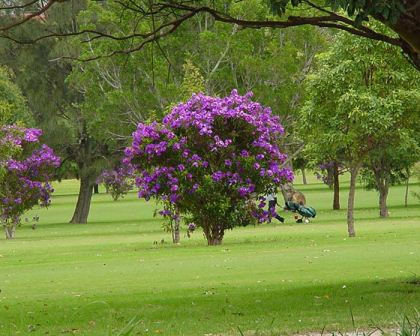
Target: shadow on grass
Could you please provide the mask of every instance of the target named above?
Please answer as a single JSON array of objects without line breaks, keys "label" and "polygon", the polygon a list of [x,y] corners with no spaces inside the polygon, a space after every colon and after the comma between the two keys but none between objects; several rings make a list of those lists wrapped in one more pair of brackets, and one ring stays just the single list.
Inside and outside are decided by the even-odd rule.
[{"label": "shadow on grass", "polygon": [[[38,300],[27,298],[22,302],[8,305],[7,309],[0,307],[0,312],[5,326],[12,322],[18,330],[26,330],[27,325],[43,319],[43,315],[47,311],[50,321],[47,327],[41,322],[37,331],[58,334],[64,324],[78,330],[83,335],[105,335],[110,329],[123,330],[131,316],[141,316],[141,324],[136,323],[132,331],[143,331],[148,330],[165,335],[196,335],[211,334],[238,335],[238,326],[243,330],[260,330],[265,332],[276,331],[265,335],[301,334],[310,331],[320,332],[354,330],[355,326],[363,330],[374,327],[393,328],[397,327],[398,316],[408,315],[419,306],[420,298],[419,287],[409,283],[407,278],[350,282],[316,285],[286,285],[281,281],[267,284],[263,282],[258,284],[241,283],[229,278],[217,283],[196,283],[176,288],[157,288],[152,284],[146,292],[131,287],[121,291],[93,292],[76,300],[68,298],[49,300],[48,307]],[[92,295],[106,304],[100,305],[92,305]],[[89,321],[95,321],[95,331],[89,329]],[[30,316],[21,313],[28,310],[34,313]],[[25,317],[16,321],[16,315]]]}]

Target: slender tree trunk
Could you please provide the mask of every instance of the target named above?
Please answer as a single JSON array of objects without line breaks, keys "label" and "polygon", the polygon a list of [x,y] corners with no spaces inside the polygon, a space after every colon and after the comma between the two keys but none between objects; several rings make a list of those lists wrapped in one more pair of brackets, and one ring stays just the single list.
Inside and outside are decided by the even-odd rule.
[{"label": "slender tree trunk", "polygon": [[87,223],[88,216],[89,214],[92,195],[93,189],[93,184],[89,177],[81,176],[80,183],[80,187],[77,204],[72,218],[70,221],[70,223],[84,224]]},{"label": "slender tree trunk", "polygon": [[333,185],[334,185],[333,204],[333,210],[340,210],[340,197],[339,176],[338,165],[335,161],[334,164],[334,169],[333,174],[334,180]]},{"label": "slender tree trunk", "polygon": [[13,239],[15,238],[16,226],[14,223],[12,226],[4,226],[4,230],[6,235],[6,239]]},{"label": "slender tree trunk", "polygon": [[406,170],[407,174],[406,184],[405,193],[404,206],[407,207],[408,205],[408,197],[409,185],[410,173],[409,169]]},{"label": "slender tree trunk", "polygon": [[387,182],[385,180],[384,183],[379,189],[379,201],[380,213],[380,217],[388,217],[389,215],[388,209],[387,206],[387,198],[389,190],[389,186]]},{"label": "slender tree trunk", "polygon": [[94,190],[94,194],[99,194],[99,186],[96,182],[93,186]]},{"label": "slender tree trunk", "polygon": [[173,243],[178,244],[180,241],[180,219],[179,217],[174,220],[173,235]]},{"label": "slender tree trunk", "polygon": [[326,183],[331,190],[333,188],[334,180],[334,169],[330,167],[328,168],[327,169],[327,175],[325,183]]},{"label": "slender tree trunk", "polygon": [[379,193],[379,213],[380,217],[388,217],[389,215],[388,209],[387,206],[387,198],[389,191],[389,185],[387,180],[383,169],[382,169],[380,164],[378,164],[372,168],[374,175],[376,187]]},{"label": "slender tree trunk", "polygon": [[301,170],[302,174],[302,178],[304,186],[305,185],[307,185],[307,180],[305,170],[305,168],[302,168]]},{"label": "slender tree trunk", "polygon": [[350,172],[351,176],[350,181],[350,187],[348,201],[347,215],[347,219],[348,231],[349,237],[355,237],[356,233],[354,227],[354,203],[355,199],[356,183],[357,174],[358,174],[360,168],[360,164],[350,168]]}]

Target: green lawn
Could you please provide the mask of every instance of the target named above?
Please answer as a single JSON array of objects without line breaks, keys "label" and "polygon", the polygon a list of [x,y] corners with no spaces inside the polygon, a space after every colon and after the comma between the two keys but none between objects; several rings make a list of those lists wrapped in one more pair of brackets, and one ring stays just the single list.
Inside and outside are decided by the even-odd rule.
[{"label": "green lawn", "polygon": [[[162,219],[152,217],[154,204],[138,200],[134,192],[121,201],[113,202],[107,194],[94,195],[89,225],[68,224],[76,199],[77,185],[75,181],[64,181],[56,186],[57,191],[50,209],[32,211],[28,216],[39,214],[41,218],[36,231],[28,224],[19,229],[15,241],[0,240],[0,335],[59,335],[63,334],[94,335],[116,335],[134,317],[139,322],[133,335],[193,335],[216,334],[239,335],[238,327],[242,330],[262,330],[274,335],[326,330],[350,330],[375,326],[390,327],[404,314],[414,314],[415,309],[420,310],[420,285],[410,281],[420,277],[420,203],[411,197],[407,208],[403,207],[404,187],[393,187],[389,197],[391,218],[379,220],[376,193],[358,189],[356,196],[356,239],[346,237],[345,211],[331,211],[332,194],[325,186],[312,180],[310,185],[297,187],[305,192],[309,204],[318,210],[318,217],[309,224],[294,224],[290,214],[286,214],[286,224],[266,224],[255,227],[238,228],[227,233],[222,247],[207,247],[200,231],[194,233],[191,239],[183,238],[180,246],[170,244],[170,235],[162,230]],[[342,195],[342,206],[347,205],[345,188]]]}]

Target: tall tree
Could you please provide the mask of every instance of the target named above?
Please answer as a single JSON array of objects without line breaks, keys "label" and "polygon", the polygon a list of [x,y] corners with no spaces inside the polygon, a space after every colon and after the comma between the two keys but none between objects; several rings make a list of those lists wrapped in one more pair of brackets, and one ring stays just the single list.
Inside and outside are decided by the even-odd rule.
[{"label": "tall tree", "polygon": [[0,124],[12,124],[18,122],[25,123],[29,125],[33,122],[27,106],[26,101],[19,87],[12,81],[11,74],[10,70],[5,67],[0,67]]},{"label": "tall tree", "polygon": [[314,148],[322,148],[347,166],[351,175],[347,214],[347,220],[349,236],[355,236],[354,221],[354,208],[356,179],[364,161],[375,150],[387,148],[392,144],[401,140],[403,134],[416,134],[409,130],[403,130],[399,127],[406,125],[405,121],[413,117],[418,119],[420,110],[409,100],[419,95],[419,73],[407,65],[394,47],[378,42],[351,38],[347,35],[339,34],[330,50],[319,58],[319,69],[310,77],[308,89],[308,100],[302,111],[302,127],[306,132],[304,137]]},{"label": "tall tree", "polygon": [[6,168],[6,162],[20,151],[19,141],[20,129],[9,125],[16,123],[23,124],[21,123],[31,124],[31,120],[24,96],[19,88],[11,79],[11,75],[9,69],[0,66],[0,150],[0,184],[7,171]]},{"label": "tall tree", "polygon": [[[17,83],[27,99],[30,110],[37,125],[45,131],[44,139],[63,159],[62,170],[69,166],[75,167],[75,174],[80,180],[80,191],[74,214],[71,223],[86,223],[88,217],[93,186],[103,167],[108,165],[106,158],[112,157],[113,153],[107,143],[93,136],[86,117],[81,110],[80,105],[83,101],[84,96],[65,81],[74,66],[67,60],[50,61],[68,53],[77,54],[68,40],[60,41],[48,39],[32,45],[17,45],[9,41],[1,40],[2,46],[0,53],[1,61],[12,69]],[[64,33],[77,31],[77,14],[83,7],[83,2],[77,1],[71,1],[62,6],[51,9],[47,21],[35,21],[19,27],[16,33],[22,38],[30,39],[46,29],[58,30]]]},{"label": "tall tree", "polygon": [[367,189],[374,189],[378,191],[379,197],[379,211],[380,217],[388,217],[389,213],[387,203],[387,199],[389,191],[389,187],[406,181],[410,177],[406,174],[416,162],[420,156],[420,150],[419,143],[413,139],[412,135],[408,134],[403,134],[397,139],[399,143],[392,143],[384,148],[379,147],[366,158],[361,174],[361,178]]}]

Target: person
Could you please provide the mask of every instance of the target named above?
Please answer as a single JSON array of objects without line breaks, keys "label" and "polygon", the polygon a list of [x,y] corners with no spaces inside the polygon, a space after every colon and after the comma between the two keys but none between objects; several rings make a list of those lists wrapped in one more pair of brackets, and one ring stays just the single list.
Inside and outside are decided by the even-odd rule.
[{"label": "person", "polygon": [[266,201],[268,201],[268,208],[270,212],[275,214],[274,217],[282,223],[284,223],[284,218],[277,214],[276,209],[277,202],[277,198],[275,194],[271,192],[269,193],[268,193],[266,197]]}]

